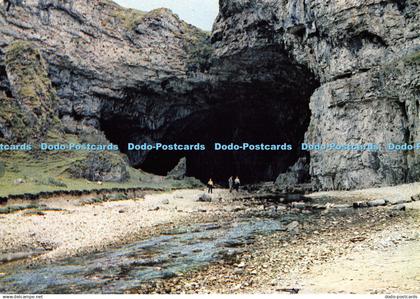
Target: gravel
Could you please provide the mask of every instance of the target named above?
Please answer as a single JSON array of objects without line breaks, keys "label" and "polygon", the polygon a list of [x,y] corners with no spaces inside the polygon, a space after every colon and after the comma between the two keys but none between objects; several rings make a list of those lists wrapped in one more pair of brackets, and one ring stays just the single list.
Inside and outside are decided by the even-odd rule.
[{"label": "gravel", "polygon": [[[166,225],[174,226],[178,223],[204,220],[203,217],[213,217],[213,213],[197,213],[197,210],[209,212],[218,212],[219,208],[216,203],[196,202],[197,196],[204,190],[179,190],[169,193],[156,193],[147,195],[143,198],[137,198],[125,200],[112,201],[88,205],[79,205],[83,199],[70,199],[60,198],[41,200],[38,204],[44,204],[51,208],[59,208],[63,210],[47,212],[42,216],[37,215],[27,216],[22,212],[10,214],[0,217],[0,254],[11,254],[29,250],[36,250],[47,246],[49,251],[37,257],[36,260],[47,260],[51,261],[67,257],[91,252],[141,239],[147,235],[154,234]],[[226,190],[214,190],[216,195],[228,197]],[[224,202],[224,206],[230,205]]]}]

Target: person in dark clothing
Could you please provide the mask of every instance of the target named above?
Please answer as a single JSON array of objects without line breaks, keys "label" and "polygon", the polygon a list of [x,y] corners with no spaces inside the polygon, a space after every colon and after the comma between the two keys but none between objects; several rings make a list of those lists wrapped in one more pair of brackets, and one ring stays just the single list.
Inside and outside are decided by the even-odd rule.
[{"label": "person in dark clothing", "polygon": [[25,2],[24,0],[3,0],[3,1],[5,8],[5,9],[7,13],[10,9],[12,5],[15,6],[23,6]]},{"label": "person in dark clothing", "polygon": [[233,179],[233,178],[231,175],[228,180],[229,190],[230,194],[232,192],[233,188],[233,182],[234,184]]},{"label": "person in dark clothing", "polygon": [[3,1],[4,3],[5,8],[6,6],[6,11],[8,12],[9,11],[12,4],[10,0],[5,0]]},{"label": "person in dark clothing", "polygon": [[214,184],[211,178],[210,178],[207,185],[208,185],[208,193],[212,193],[212,192],[214,185]]},{"label": "person in dark clothing", "polygon": [[234,189],[238,192],[239,192],[240,182],[240,180],[238,176],[237,175],[234,181]]}]

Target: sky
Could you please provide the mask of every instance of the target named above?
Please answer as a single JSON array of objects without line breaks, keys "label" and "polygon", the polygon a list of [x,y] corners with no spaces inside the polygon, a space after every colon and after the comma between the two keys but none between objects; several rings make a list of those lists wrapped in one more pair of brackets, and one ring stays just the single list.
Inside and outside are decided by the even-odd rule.
[{"label": "sky", "polygon": [[214,21],[218,13],[218,0],[113,0],[122,6],[136,9],[144,11],[149,11],[154,9],[163,7],[171,9],[175,13],[179,15],[181,19],[204,30],[209,31],[211,30]]}]

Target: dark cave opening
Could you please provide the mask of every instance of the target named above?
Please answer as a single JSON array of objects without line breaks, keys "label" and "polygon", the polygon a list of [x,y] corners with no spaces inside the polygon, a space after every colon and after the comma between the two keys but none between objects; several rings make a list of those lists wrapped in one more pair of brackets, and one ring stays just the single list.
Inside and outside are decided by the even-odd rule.
[{"label": "dark cave opening", "polygon": [[[123,152],[127,153],[134,166],[151,173],[159,175],[166,175],[179,161],[183,157],[187,157],[187,175],[195,177],[206,183],[210,177],[219,184],[225,184],[228,177],[239,175],[243,183],[251,183],[275,180],[278,174],[285,171],[306,153],[299,151],[299,146],[303,139],[309,123],[310,112],[308,102],[302,101],[296,102],[296,97],[282,99],[267,97],[261,97],[258,101],[254,99],[243,101],[233,101],[196,112],[189,116],[173,122],[167,127],[159,138],[154,138],[153,133],[142,130],[134,131],[135,124],[129,122],[125,119],[119,119],[113,118],[101,124],[109,139],[119,144]],[[135,152],[127,152],[126,144],[130,142],[158,142],[165,144],[193,144],[200,143],[205,145],[206,151],[150,151],[140,163],[136,163]],[[245,142],[251,144],[290,144],[294,149],[290,151],[217,151],[213,148],[215,143],[228,144],[232,143],[241,144]],[[150,139],[137,139],[137,135],[150,136]],[[125,124],[125,128],[120,127],[116,129],[115,124]]]},{"label": "dark cave opening", "polygon": [[[284,102],[280,105],[272,101],[265,101],[257,103],[253,101],[247,102],[234,102],[212,108],[206,111],[197,113],[185,119],[174,123],[168,128],[168,132],[160,142],[165,143],[191,144],[200,143],[205,145],[206,151],[187,151],[174,153],[154,151],[150,153],[145,161],[141,164],[141,168],[148,172],[164,175],[176,165],[181,157],[187,157],[187,175],[195,177],[205,182],[211,177],[218,183],[225,183],[228,177],[239,175],[243,183],[250,183],[274,180],[277,175],[292,165],[302,154],[298,149],[308,125],[309,115],[307,110],[298,121],[293,119],[293,114],[279,114],[282,107],[287,106]],[[218,151],[214,149],[214,143],[227,144],[233,143],[238,144],[246,143],[253,144],[290,144],[294,149],[290,151]],[[290,125],[295,120],[296,124]]]},{"label": "dark cave opening", "polygon": [[[163,92],[161,84],[158,91],[148,88],[131,89],[127,91],[125,101],[109,101],[103,106],[101,127],[110,141],[118,144],[122,152],[127,154],[132,165],[152,174],[165,175],[174,168],[182,157],[187,157],[187,175],[197,178],[204,182],[211,178],[217,183],[225,185],[229,176],[239,176],[244,184],[275,180],[280,173],[285,172],[302,156],[308,157],[306,152],[301,152],[300,147],[310,120],[309,99],[315,89],[319,84],[308,70],[292,63],[286,55],[270,50],[261,55],[259,50],[260,61],[252,61],[255,52],[245,53],[240,57],[233,57],[234,62],[230,61],[221,62],[223,66],[229,65],[228,76],[215,84],[206,82],[203,86],[191,88],[188,93],[178,94],[174,91],[173,86],[179,87],[180,83],[167,81]],[[127,143],[143,144],[147,143],[180,144],[205,144],[206,150],[200,151],[127,151]],[[291,144],[292,151],[214,151],[214,143],[233,144]],[[249,62],[260,67],[255,68],[251,65],[243,66]],[[245,79],[238,74],[243,73],[246,68]]]}]

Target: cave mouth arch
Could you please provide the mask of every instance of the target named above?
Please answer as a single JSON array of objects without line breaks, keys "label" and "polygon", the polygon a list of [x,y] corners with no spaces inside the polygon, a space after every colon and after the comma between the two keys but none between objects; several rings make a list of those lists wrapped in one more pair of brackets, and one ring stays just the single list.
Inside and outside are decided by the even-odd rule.
[{"label": "cave mouth arch", "polygon": [[[295,162],[303,153],[298,150],[299,144],[303,141],[303,137],[308,125],[308,111],[298,120],[298,125],[286,125],[293,121],[288,114],[278,114],[282,107],[278,107],[271,101],[249,101],[245,102],[234,102],[209,109],[195,114],[185,119],[174,123],[168,128],[168,133],[159,142],[170,144],[174,143],[183,144],[205,144],[206,150],[202,151],[185,151],[173,153],[152,151],[139,167],[145,171],[165,176],[178,162],[182,157],[186,157],[187,163],[187,175],[195,177],[204,182],[211,178],[220,184],[226,183],[228,177],[238,175],[244,183],[251,183],[274,180],[280,172],[285,170]],[[294,150],[290,151],[233,151],[229,150],[223,151],[217,151],[213,148],[215,143],[226,144],[240,144],[244,143],[255,144],[291,144]],[[281,106],[287,105],[283,102]]]},{"label": "cave mouth arch", "polygon": [[[197,178],[204,182],[211,178],[217,183],[225,185],[228,177],[238,175],[244,184],[272,181],[296,162],[300,156],[307,156],[307,152],[300,152],[300,146],[310,123],[310,114],[309,103],[310,97],[319,84],[311,72],[304,67],[293,62],[287,54],[277,48],[252,49],[218,61],[212,65],[212,75],[218,79],[197,84],[166,80],[164,90],[152,86],[133,88],[125,92],[126,96],[124,100],[109,101],[103,106],[101,126],[109,140],[119,145],[122,152],[126,153],[132,166],[157,175],[165,175],[174,168],[182,157],[187,157],[187,175]],[[200,143],[206,146],[205,151],[161,151],[139,152],[127,151],[127,143],[145,143],[181,144],[193,144]],[[291,144],[292,151],[214,151],[214,143],[228,144],[232,143],[267,144]],[[187,92],[176,93],[173,87],[186,86],[192,84]]]}]

